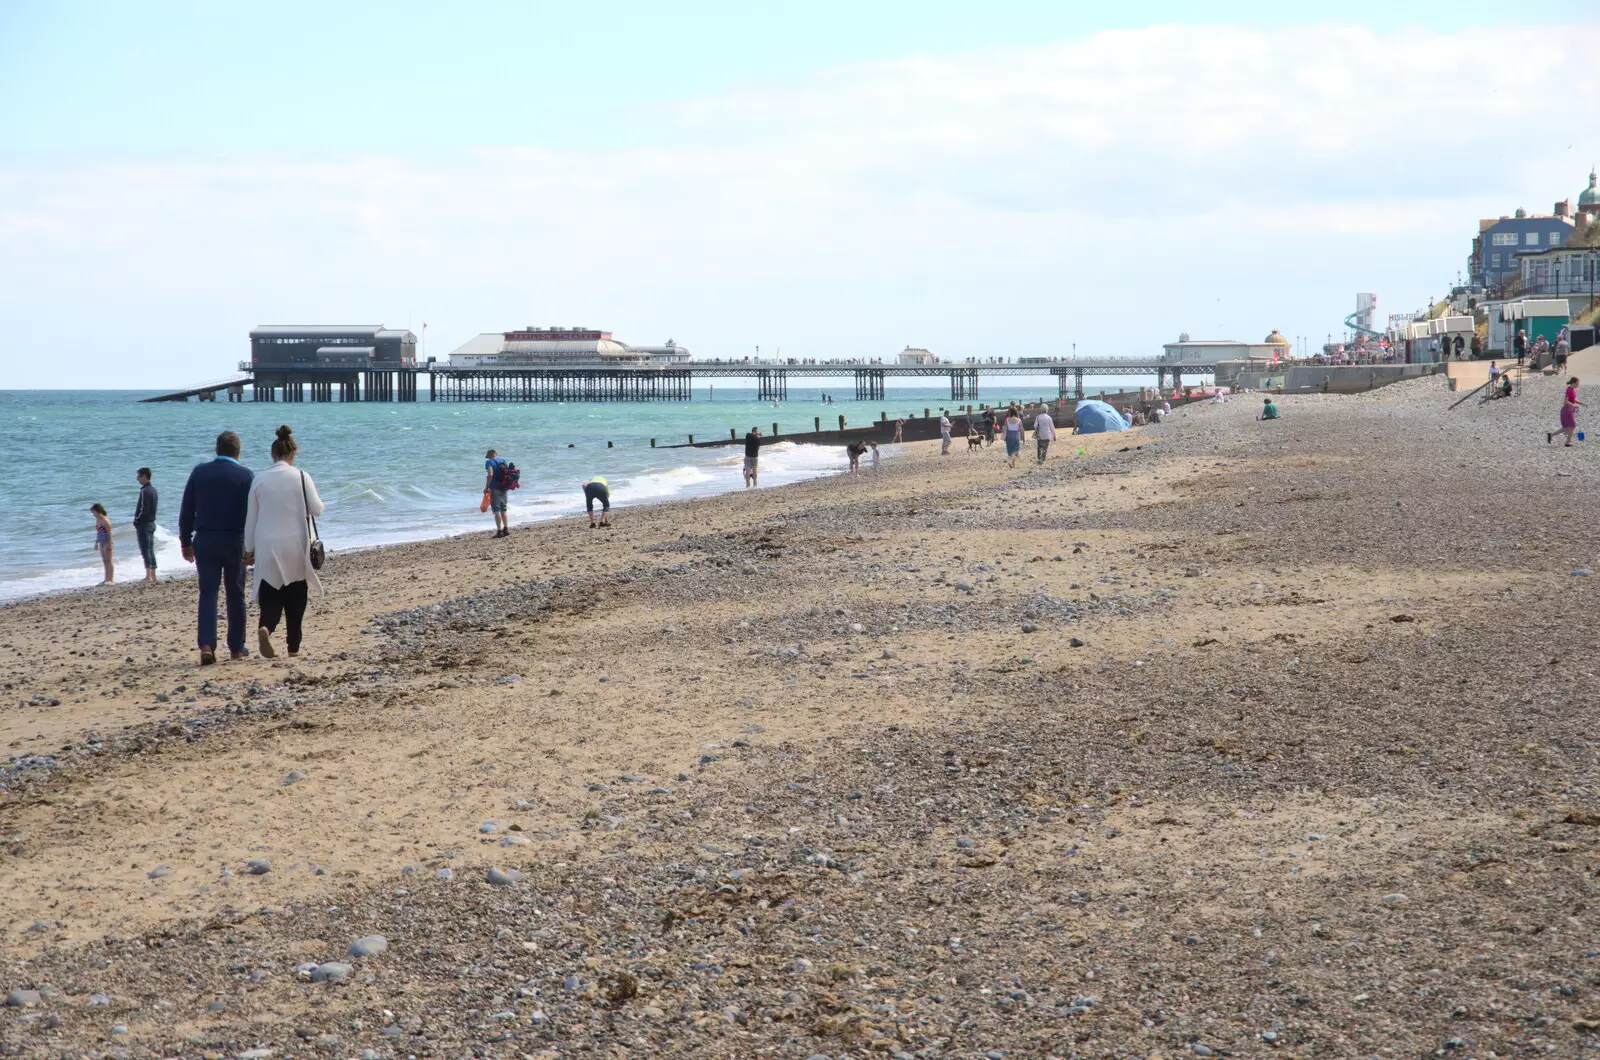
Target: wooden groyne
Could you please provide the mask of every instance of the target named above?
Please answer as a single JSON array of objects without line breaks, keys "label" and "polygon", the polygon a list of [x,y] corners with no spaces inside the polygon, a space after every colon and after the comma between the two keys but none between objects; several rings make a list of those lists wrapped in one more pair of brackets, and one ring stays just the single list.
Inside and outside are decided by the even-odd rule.
[{"label": "wooden groyne", "polygon": [[[803,444],[846,446],[858,441],[886,444],[894,442],[896,421],[880,411],[878,420],[852,426],[845,415],[838,415],[834,426],[826,426],[823,417],[814,417],[811,431],[780,431],[780,423],[759,423],[730,427],[728,435],[711,437],[689,435],[687,441],[665,444],[652,440],[654,448],[706,448],[742,444],[745,433],[752,427],[761,427],[763,444],[785,441]],[[1075,429],[1075,400],[1060,403],[1030,404],[1023,408],[1024,427],[1031,433],[1035,416],[1047,407],[1058,430],[1068,432]],[[940,437],[939,416],[927,408],[924,416],[905,418],[902,425],[902,440],[908,442],[932,440]],[[967,422],[970,416],[975,434],[982,431],[983,405],[949,410],[952,437],[963,438],[968,434]],[[1119,409],[1161,404],[1137,392],[1124,392],[1097,397]],[[1210,399],[1208,394],[1165,399],[1174,407]],[[997,426],[1004,418],[1004,406],[996,406]]]}]

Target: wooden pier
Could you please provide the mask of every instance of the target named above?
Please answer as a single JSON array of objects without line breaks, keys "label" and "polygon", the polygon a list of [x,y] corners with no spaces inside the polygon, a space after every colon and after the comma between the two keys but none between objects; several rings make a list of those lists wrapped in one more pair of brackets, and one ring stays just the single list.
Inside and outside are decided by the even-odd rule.
[{"label": "wooden pier", "polygon": [[417,402],[425,388],[429,402],[492,402],[507,403],[691,401],[695,381],[729,378],[752,379],[758,401],[787,401],[790,381],[852,378],[856,401],[885,401],[887,378],[947,379],[953,403],[979,398],[981,377],[1055,376],[1060,398],[1083,398],[1086,376],[1156,377],[1158,390],[1181,389],[1185,380],[1215,375],[1213,366],[1122,359],[1096,361],[1065,360],[1022,362],[910,364],[814,363],[793,364],[746,361],[701,361],[664,365],[594,365],[463,368],[435,363],[361,367],[240,363],[241,377],[144,399],[148,402],[216,399],[222,393],[231,401],[244,401],[246,390],[256,402]]}]

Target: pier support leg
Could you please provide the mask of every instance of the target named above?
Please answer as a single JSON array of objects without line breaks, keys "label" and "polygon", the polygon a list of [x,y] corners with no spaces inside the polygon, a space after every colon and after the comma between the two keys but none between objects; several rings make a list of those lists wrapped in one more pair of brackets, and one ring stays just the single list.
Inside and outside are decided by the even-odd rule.
[{"label": "pier support leg", "polygon": [[885,373],[880,369],[858,369],[854,372],[855,382],[855,394],[857,400],[881,400],[884,395],[884,387]]},{"label": "pier support leg", "polygon": [[1074,369],[1074,395],[1077,400],[1083,400],[1085,396],[1084,383],[1084,371],[1081,367]]}]

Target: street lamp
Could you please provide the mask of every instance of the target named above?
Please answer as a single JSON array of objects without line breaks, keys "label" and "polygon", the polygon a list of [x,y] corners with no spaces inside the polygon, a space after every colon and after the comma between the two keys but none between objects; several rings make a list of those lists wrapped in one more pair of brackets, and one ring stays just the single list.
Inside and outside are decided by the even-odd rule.
[{"label": "street lamp", "polygon": [[1590,309],[1593,310],[1595,302],[1595,282],[1597,269],[1600,269],[1600,250],[1590,249],[1585,255],[1591,283],[1591,296]]},{"label": "street lamp", "polygon": [[1561,265],[1559,258],[1553,262],[1555,294],[1560,295],[1561,293],[1560,277]]}]

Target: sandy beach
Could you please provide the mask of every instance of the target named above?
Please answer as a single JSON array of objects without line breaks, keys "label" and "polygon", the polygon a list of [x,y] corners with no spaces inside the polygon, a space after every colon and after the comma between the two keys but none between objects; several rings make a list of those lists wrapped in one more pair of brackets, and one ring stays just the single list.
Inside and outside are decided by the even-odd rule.
[{"label": "sandy beach", "polygon": [[[1285,397],[1280,422],[1257,422],[1258,398],[1186,407],[1158,427],[1055,442],[1049,462],[1006,469],[1002,446],[940,458],[936,441],[897,447],[879,472],[622,510],[610,532],[574,520],[334,556],[308,618],[306,659],[195,665],[192,580],[87,591],[0,607],[0,998],[0,1053],[23,1055],[1035,1057],[1578,1055],[1600,1043],[1600,936],[1592,908],[1600,878],[1600,771],[1594,725],[1598,472],[1589,443],[1549,447],[1561,386],[1537,378],[1515,399],[1457,407],[1441,375],[1354,396]],[[383,936],[382,952],[350,955],[365,936]]]}]

